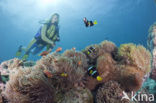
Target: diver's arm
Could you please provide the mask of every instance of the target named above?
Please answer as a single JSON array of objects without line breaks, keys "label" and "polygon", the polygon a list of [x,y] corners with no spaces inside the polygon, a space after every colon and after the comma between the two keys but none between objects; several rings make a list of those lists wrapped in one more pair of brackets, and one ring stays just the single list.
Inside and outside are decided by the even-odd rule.
[{"label": "diver's arm", "polygon": [[46,35],[47,25],[44,25],[41,31],[41,39],[51,45],[55,44],[51,41],[51,40],[46,37]]},{"label": "diver's arm", "polygon": [[56,41],[60,41],[60,37],[58,32],[57,35],[56,33],[57,37]]}]

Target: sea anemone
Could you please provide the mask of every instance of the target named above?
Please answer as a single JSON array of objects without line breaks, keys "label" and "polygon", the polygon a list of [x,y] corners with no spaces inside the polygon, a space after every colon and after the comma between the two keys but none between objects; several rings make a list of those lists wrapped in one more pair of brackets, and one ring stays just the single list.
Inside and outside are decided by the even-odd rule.
[{"label": "sea anemone", "polygon": [[130,91],[136,91],[140,89],[142,85],[143,81],[144,73],[138,69],[137,68],[137,67],[125,65],[121,65],[117,67],[119,68],[117,69],[120,69],[115,72],[119,75],[117,77],[116,75],[116,80],[118,80],[121,84],[121,86],[125,89],[123,90]]},{"label": "sea anemone", "polygon": [[106,41],[104,41],[99,44],[100,46],[98,54],[101,55],[103,55],[105,53],[110,53],[114,52],[117,48],[115,44],[113,42],[105,40]]},{"label": "sea anemone", "polygon": [[64,98],[61,102],[57,102],[60,103],[93,103],[93,97],[90,91],[91,90],[89,90],[85,88],[79,88],[75,89],[72,89],[69,91],[65,93]]},{"label": "sea anemone", "polygon": [[15,72],[10,74],[10,80],[7,82],[5,91],[3,93],[9,102],[10,101],[12,103],[37,103],[37,102],[41,103],[41,102],[45,103],[49,103],[53,102],[54,98],[54,93],[55,95],[54,88],[48,81],[48,80],[40,69],[31,68],[27,68],[23,69],[24,68],[20,68]]},{"label": "sea anemone", "polygon": [[123,100],[121,102],[123,90],[121,89],[119,84],[117,82],[113,81],[110,81],[104,84],[100,87],[99,88],[97,91],[96,98],[97,103],[129,103],[129,101]]},{"label": "sea anemone", "polygon": [[106,82],[110,80],[113,80],[115,76],[116,68],[116,63],[112,58],[112,56],[108,53],[103,54],[105,55],[100,56],[97,60],[97,68],[99,75],[103,78],[102,82]]},{"label": "sea anemone", "polygon": [[[100,48],[101,47],[97,44],[95,44],[93,45],[88,46],[83,50],[82,51],[83,53],[87,55],[88,58],[90,63],[92,63],[96,60],[99,55],[98,53]],[[93,50],[89,49],[92,48],[93,48]]]},{"label": "sea anemone", "polygon": [[71,59],[72,59],[73,63],[73,64],[77,65],[77,66],[82,68],[83,69],[87,68],[88,66],[88,62],[87,64],[88,61],[86,55],[84,53],[75,51],[76,50],[67,50],[61,55],[67,57]]},{"label": "sea anemone", "polygon": [[60,70],[59,71],[58,73],[62,74],[60,73],[66,73],[68,76],[64,78],[66,79],[70,82],[69,86],[71,84],[72,85],[78,82],[82,82],[80,81],[83,80],[83,76],[84,77],[86,72],[84,68],[80,67],[76,64],[75,64],[73,60],[67,57],[63,57],[63,56],[59,58],[58,57],[57,63],[56,61],[55,66],[56,70]]},{"label": "sea anemone", "polygon": [[125,63],[129,65],[137,66],[138,70],[139,69],[146,74],[149,72],[150,72],[150,68],[151,66],[150,62],[151,58],[150,52],[144,48],[144,47],[140,45],[136,46],[135,44],[130,43],[128,44],[122,44],[119,49],[118,51],[118,55],[122,57]]}]

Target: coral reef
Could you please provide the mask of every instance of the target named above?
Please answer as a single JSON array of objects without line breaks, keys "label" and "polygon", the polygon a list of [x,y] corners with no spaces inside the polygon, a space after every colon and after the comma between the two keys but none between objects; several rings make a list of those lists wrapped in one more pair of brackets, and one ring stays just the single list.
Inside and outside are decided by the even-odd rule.
[{"label": "coral reef", "polygon": [[145,81],[142,88],[146,88],[149,92],[149,93],[156,94],[156,81],[155,81],[152,79],[148,78],[146,81],[146,83]]},{"label": "coral reef", "polygon": [[149,31],[147,42],[147,46],[150,51],[152,56],[151,62],[152,66],[151,64],[151,69],[152,69],[149,75],[150,79],[149,77],[145,82],[144,81],[143,88],[146,88],[149,92],[150,93],[154,94],[156,98],[156,22],[154,23],[150,26]]},{"label": "coral reef", "polygon": [[156,80],[155,76],[156,78],[156,72],[155,74],[156,68],[156,21],[154,24],[150,26],[149,31],[147,43],[148,48],[150,51],[152,55],[152,72],[154,73],[151,73],[151,75],[152,79]]},{"label": "coral reef", "polygon": [[[150,55],[148,51],[144,47],[139,45],[137,46],[133,44],[124,44],[117,48],[114,43],[108,41],[104,41],[99,44],[91,45],[87,47],[81,51],[76,51],[75,49],[67,50],[64,53],[60,54],[58,52],[54,52],[45,56],[42,56],[42,58],[36,62],[30,61],[25,62],[16,58],[2,63],[0,67],[8,71],[9,81],[5,84],[6,88],[2,92],[2,97],[6,99],[10,103],[93,103],[93,98],[95,101],[95,94],[97,99],[97,103],[118,103],[113,101],[119,101],[120,97],[116,96],[123,91],[136,91],[140,89],[142,85],[144,76],[147,75],[150,70]],[[93,76],[94,74],[89,75],[88,70],[90,66],[95,66],[97,74]],[[103,79],[100,81],[98,81],[97,76],[101,77]],[[96,73],[92,71],[91,73]]]}]

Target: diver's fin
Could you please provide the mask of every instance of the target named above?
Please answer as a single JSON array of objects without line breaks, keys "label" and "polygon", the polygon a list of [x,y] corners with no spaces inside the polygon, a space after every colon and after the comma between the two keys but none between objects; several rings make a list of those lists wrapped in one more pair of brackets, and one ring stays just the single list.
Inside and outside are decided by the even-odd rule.
[{"label": "diver's fin", "polygon": [[18,52],[17,50],[16,55],[17,57],[21,56],[21,52]]},{"label": "diver's fin", "polygon": [[16,56],[21,56],[22,49],[22,45],[20,45],[17,52],[16,51]]},{"label": "diver's fin", "polygon": [[97,21],[95,19],[94,24],[97,24]]},{"label": "diver's fin", "polygon": [[23,61],[26,61],[29,55],[27,54],[25,54],[22,58]]}]

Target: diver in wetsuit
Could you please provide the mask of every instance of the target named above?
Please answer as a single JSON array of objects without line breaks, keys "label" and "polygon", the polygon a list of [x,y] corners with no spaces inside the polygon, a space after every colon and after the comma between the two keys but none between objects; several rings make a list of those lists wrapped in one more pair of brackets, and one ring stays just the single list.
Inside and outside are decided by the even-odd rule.
[{"label": "diver in wetsuit", "polygon": [[24,50],[25,50],[25,53],[23,57],[22,56],[22,60],[27,60],[27,59],[29,56],[30,51],[33,55],[38,54],[45,46],[47,51],[50,49],[54,48],[55,44],[55,42],[60,40],[59,33],[59,29],[58,25],[59,21],[59,14],[56,13],[52,15],[52,17],[46,22],[42,24],[44,24],[43,27],[42,26],[34,37],[33,39],[25,49],[23,48],[21,47],[23,46],[20,46],[16,54],[16,56],[20,56],[23,49]]},{"label": "diver in wetsuit", "polygon": [[96,19],[93,23],[93,21],[88,21],[86,17],[85,16],[83,20],[84,22],[86,27],[90,27],[96,25],[94,24],[98,24],[97,23]]}]

